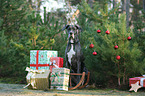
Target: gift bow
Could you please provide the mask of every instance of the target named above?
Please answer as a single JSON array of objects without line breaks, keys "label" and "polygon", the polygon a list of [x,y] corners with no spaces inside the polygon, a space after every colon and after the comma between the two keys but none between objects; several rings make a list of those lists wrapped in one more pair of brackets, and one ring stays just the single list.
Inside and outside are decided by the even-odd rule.
[{"label": "gift bow", "polygon": [[53,82],[60,82],[60,80],[59,76],[61,76],[60,72],[55,72],[57,73],[53,72],[51,74],[50,80]]},{"label": "gift bow", "polygon": [[57,64],[56,66],[56,61],[54,59],[53,62],[50,62],[50,65],[53,65],[57,68],[59,68]]},{"label": "gift bow", "polygon": [[34,73],[40,73],[41,74],[45,72],[45,70],[44,69],[40,70],[34,70],[28,67],[27,66],[25,71],[31,72]]},{"label": "gift bow", "polygon": [[140,84],[143,88],[144,85],[144,82],[145,78],[141,78],[140,80]]},{"label": "gift bow", "polygon": [[28,81],[29,83],[24,87],[23,88],[29,87],[27,86],[32,85],[32,87],[36,89],[35,85],[34,87],[35,83],[35,79],[33,80],[30,79],[33,78],[36,74],[37,73],[41,74],[45,72],[44,68],[43,70],[34,70],[28,67],[26,67],[25,71],[26,71],[30,72],[27,74],[31,74],[29,78],[28,77]]}]

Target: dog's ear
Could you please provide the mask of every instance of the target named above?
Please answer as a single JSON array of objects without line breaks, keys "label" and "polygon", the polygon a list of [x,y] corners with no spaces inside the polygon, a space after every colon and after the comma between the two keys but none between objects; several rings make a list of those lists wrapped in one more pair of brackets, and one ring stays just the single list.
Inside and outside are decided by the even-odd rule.
[{"label": "dog's ear", "polygon": [[81,31],[82,31],[82,29],[79,25],[75,25],[75,27]]},{"label": "dog's ear", "polygon": [[67,25],[65,26],[60,30],[63,31],[69,27],[71,25]]}]

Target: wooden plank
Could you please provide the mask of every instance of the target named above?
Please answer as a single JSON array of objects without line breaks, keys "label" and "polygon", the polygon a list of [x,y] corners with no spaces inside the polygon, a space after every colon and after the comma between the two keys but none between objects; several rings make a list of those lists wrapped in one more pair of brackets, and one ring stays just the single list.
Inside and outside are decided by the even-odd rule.
[{"label": "wooden plank", "polygon": [[[82,73],[70,73],[70,75],[82,75]],[[89,74],[84,74],[87,75]]]}]

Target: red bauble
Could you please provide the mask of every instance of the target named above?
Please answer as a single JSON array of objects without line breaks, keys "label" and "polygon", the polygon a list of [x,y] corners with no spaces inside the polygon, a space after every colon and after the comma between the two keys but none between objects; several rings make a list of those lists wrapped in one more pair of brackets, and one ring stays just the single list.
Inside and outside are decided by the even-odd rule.
[{"label": "red bauble", "polygon": [[91,43],[89,47],[92,48],[95,46],[92,44]]},{"label": "red bauble", "polygon": [[130,36],[126,39],[131,40],[131,37]]},{"label": "red bauble", "polygon": [[97,33],[101,33],[101,30],[97,30]]},{"label": "red bauble", "polygon": [[116,46],[114,46],[115,49],[119,49],[118,48],[117,44]]},{"label": "red bauble", "polygon": [[106,34],[110,34],[109,29],[108,31],[107,29]]},{"label": "red bauble", "polygon": [[121,58],[118,54],[118,56],[116,56],[116,59],[119,60]]},{"label": "red bauble", "polygon": [[93,52],[93,55],[97,55],[97,52]]}]

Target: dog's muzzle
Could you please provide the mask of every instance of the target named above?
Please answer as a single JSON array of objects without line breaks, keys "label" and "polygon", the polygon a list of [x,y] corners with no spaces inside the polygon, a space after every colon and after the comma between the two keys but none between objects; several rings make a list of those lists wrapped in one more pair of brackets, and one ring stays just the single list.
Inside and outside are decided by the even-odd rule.
[{"label": "dog's muzzle", "polygon": [[69,38],[73,38],[74,40],[74,33],[70,32],[69,37]]},{"label": "dog's muzzle", "polygon": [[73,34],[69,34],[69,37],[70,43],[74,43],[74,34],[72,33]]}]

